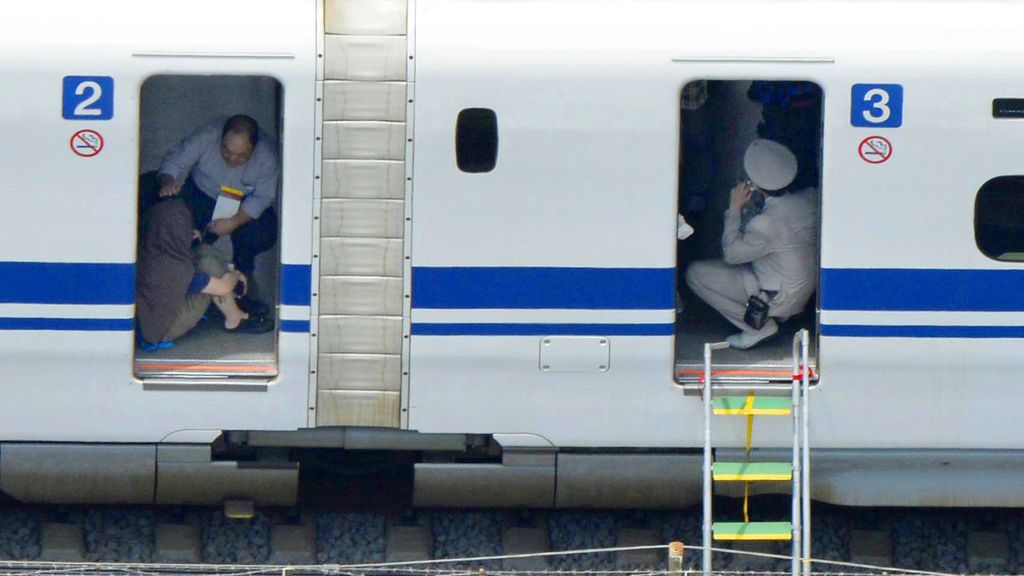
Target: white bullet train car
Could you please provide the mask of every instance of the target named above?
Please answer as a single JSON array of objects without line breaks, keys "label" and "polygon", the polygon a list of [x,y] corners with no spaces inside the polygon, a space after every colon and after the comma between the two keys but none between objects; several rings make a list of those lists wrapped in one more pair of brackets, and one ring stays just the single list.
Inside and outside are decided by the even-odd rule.
[{"label": "white bullet train car", "polygon": [[[675,507],[700,499],[703,418],[700,382],[702,346],[736,331],[679,281],[689,261],[721,256],[722,211],[742,171],[743,148],[793,115],[803,117],[801,172],[820,193],[819,289],[805,312],[785,322],[782,336],[752,349],[723,351],[715,357],[715,376],[741,386],[784,387],[791,377],[790,338],[800,327],[810,330],[815,378],[810,400],[812,498],[845,505],[946,506],[1024,506],[1020,377],[1024,360],[1024,46],[1018,39],[1024,4],[1003,1],[589,0],[181,0],[171,5],[58,0],[9,6],[0,22],[0,196],[0,491],[27,502],[219,503],[232,498],[285,506],[296,501],[307,456],[405,453],[414,470],[413,503],[420,506]],[[233,114],[248,114],[276,139],[282,161],[276,208],[280,240],[259,258],[252,288],[274,311],[275,331],[257,335],[227,334],[210,317],[166,350],[139,348],[134,308],[140,189],[171,147],[200,126]],[[715,447],[725,450],[743,446],[743,421],[714,422]],[[758,423],[759,447],[788,447],[790,423]],[[680,212],[698,232],[677,241]]]}]

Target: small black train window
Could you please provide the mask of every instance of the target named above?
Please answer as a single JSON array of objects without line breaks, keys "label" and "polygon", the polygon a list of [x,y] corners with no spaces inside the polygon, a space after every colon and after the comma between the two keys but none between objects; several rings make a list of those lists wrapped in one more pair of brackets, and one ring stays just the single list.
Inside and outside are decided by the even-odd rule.
[{"label": "small black train window", "polygon": [[456,130],[456,152],[457,166],[461,171],[469,173],[482,173],[492,171],[496,165],[498,146],[498,131],[496,114],[493,110],[482,108],[469,108],[461,111],[458,116]]},{"label": "small black train window", "polygon": [[990,180],[983,185],[977,194],[975,202],[974,219],[975,238],[978,247],[986,256],[1001,261],[1024,262],[1024,176],[1000,176]]}]

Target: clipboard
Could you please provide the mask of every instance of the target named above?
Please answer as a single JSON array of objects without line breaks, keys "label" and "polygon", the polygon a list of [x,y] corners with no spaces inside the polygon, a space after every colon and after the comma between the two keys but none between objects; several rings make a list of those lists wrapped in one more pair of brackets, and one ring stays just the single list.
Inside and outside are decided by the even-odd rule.
[{"label": "clipboard", "polygon": [[222,186],[218,195],[212,215],[211,220],[231,218],[236,215],[244,198],[244,194],[239,190],[226,186]]}]

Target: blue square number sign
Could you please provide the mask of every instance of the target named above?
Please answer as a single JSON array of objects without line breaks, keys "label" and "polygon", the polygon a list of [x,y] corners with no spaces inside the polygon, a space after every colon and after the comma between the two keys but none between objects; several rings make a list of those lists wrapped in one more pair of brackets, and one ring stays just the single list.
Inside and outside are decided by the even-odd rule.
[{"label": "blue square number sign", "polygon": [[62,114],[64,119],[73,120],[109,120],[113,118],[114,106],[114,81],[112,77],[106,76],[64,76],[63,81],[63,99]]},{"label": "blue square number sign", "polygon": [[851,124],[855,127],[872,127],[897,128],[902,125],[903,86],[899,84],[856,84],[852,86],[851,97]]}]

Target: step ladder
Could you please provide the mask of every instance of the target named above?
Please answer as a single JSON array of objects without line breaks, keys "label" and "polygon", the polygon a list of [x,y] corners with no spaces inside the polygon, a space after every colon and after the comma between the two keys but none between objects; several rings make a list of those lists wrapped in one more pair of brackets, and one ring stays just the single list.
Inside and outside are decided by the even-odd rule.
[{"label": "step ladder", "polygon": [[[712,541],[792,541],[792,576],[810,575],[810,512],[809,482],[808,407],[806,402],[810,375],[808,364],[809,333],[802,329],[793,338],[793,372],[788,397],[763,395],[755,384],[747,388],[732,382],[729,386],[717,385],[713,379],[712,364],[712,351],[728,348],[728,342],[706,343],[704,347],[704,375],[701,388],[704,410],[703,496],[703,575],[712,575]],[[792,416],[792,457],[790,462],[750,462],[754,420],[756,416]],[[749,490],[751,482],[774,482],[787,481],[792,483],[791,518],[787,521],[751,522],[749,516]],[[745,459],[739,462],[714,461],[711,435],[712,419],[718,416],[747,416]],[[712,522],[713,482],[744,482],[743,522]]]}]

